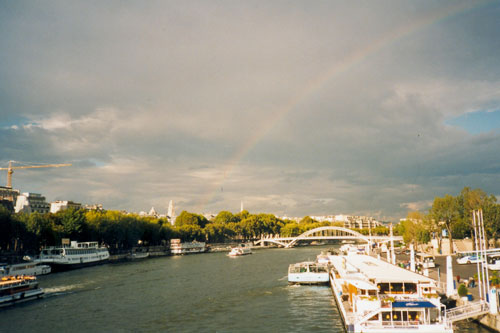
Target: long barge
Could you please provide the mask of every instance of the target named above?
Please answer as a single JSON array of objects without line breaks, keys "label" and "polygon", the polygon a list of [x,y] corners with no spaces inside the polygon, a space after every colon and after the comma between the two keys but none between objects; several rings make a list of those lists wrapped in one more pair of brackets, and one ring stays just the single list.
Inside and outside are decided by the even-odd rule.
[{"label": "long barge", "polygon": [[70,245],[65,245],[54,247],[49,247],[43,248],[38,259],[36,259],[40,262],[51,266],[53,272],[57,272],[105,263],[109,260],[110,255],[107,248],[99,245],[97,242],[81,242],[71,241]]},{"label": "long barge", "polygon": [[337,255],[329,256],[329,260],[332,267],[330,271],[330,284],[336,303],[345,325],[347,332],[381,333],[394,332],[418,332],[449,333],[453,332],[452,323],[446,320],[445,307],[440,301],[440,297],[436,290],[436,281],[420,274],[415,273],[367,255],[350,254],[352,255]]}]

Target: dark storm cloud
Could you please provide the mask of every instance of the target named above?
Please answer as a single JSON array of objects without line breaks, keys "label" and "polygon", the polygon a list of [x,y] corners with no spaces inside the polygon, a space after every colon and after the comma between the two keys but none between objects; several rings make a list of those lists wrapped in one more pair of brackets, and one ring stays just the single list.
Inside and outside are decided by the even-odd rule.
[{"label": "dark storm cloud", "polygon": [[[241,199],[248,210],[293,215],[345,213],[374,215],[380,218],[399,218],[409,209],[425,209],[435,196],[457,193],[463,186],[480,187],[492,194],[500,194],[497,182],[491,181],[499,176],[499,132],[472,135],[447,124],[447,120],[469,112],[498,109],[500,94],[499,50],[500,8],[496,2],[368,2],[358,3],[332,2],[274,1],[268,4],[242,1],[59,2],[39,3],[17,1],[0,4],[0,132],[3,161],[11,160],[47,163],[73,162],[71,168],[15,173],[15,184],[24,191],[43,192],[48,198],[103,203],[108,208],[146,210],[153,205],[161,212],[172,198],[182,209],[211,211],[239,209]],[[321,81],[326,72],[364,50],[369,50],[348,67]],[[404,30],[413,23],[438,12],[449,13],[413,30]],[[290,108],[280,117],[274,116],[284,108]],[[383,41],[378,48],[366,47]],[[399,38],[383,39],[392,34]]]}]

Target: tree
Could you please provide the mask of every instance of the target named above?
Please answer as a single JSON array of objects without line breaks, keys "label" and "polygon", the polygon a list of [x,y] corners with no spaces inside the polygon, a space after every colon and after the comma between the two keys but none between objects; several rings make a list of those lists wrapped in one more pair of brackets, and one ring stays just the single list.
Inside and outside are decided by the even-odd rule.
[{"label": "tree", "polygon": [[227,211],[222,211],[217,214],[218,215],[214,218],[214,222],[217,223],[222,223],[237,222],[238,220],[231,212]]},{"label": "tree", "polygon": [[72,208],[63,210],[55,214],[60,217],[60,221],[64,232],[67,237],[74,239],[81,240],[86,240],[84,239],[80,239],[81,234],[86,230],[86,224],[85,213],[83,209],[78,210]]},{"label": "tree", "polygon": [[448,232],[450,254],[453,253],[452,230],[453,225],[457,222],[459,218],[458,209],[458,204],[457,199],[447,193],[443,198],[437,197],[435,198],[432,206],[430,211],[431,217],[437,221],[437,223],[441,223]]},{"label": "tree", "polygon": [[500,204],[493,203],[486,206],[484,212],[483,219],[484,217],[485,228],[488,233],[494,240],[494,248],[496,245],[500,230]]},{"label": "tree", "polygon": [[286,224],[282,227],[280,232],[281,236],[286,237],[292,237],[299,236],[302,232],[301,233],[301,228],[296,222],[292,221],[292,222]]},{"label": "tree", "polygon": [[309,224],[316,223],[317,221],[308,216],[303,217],[300,221],[299,224]]},{"label": "tree", "polygon": [[199,228],[204,228],[208,221],[204,216],[198,214],[190,213],[186,211],[182,211],[180,215],[176,218],[175,225],[179,227],[181,226],[188,225],[195,225],[201,227]]},{"label": "tree", "polygon": [[[468,187],[464,187],[457,199],[459,206],[459,213],[464,222],[462,228],[468,227],[467,234],[472,234],[472,211],[482,209],[484,213],[488,206],[496,202],[496,198],[493,196],[488,196],[486,192],[481,189],[472,189]],[[487,223],[487,218],[484,221],[486,231],[488,230]],[[489,235],[485,235],[486,237]]]}]

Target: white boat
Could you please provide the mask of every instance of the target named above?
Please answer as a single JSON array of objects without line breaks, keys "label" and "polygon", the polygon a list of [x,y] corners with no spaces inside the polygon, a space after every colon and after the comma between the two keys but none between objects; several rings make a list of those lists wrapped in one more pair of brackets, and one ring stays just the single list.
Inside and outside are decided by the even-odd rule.
[{"label": "white boat", "polygon": [[339,249],[340,252],[347,255],[350,254],[367,254],[367,246],[369,245],[363,245],[349,244],[349,243],[341,246]]},{"label": "white boat", "polygon": [[170,250],[172,254],[178,255],[185,254],[200,253],[205,252],[207,251],[206,244],[205,242],[199,242],[195,241],[191,242],[183,242],[182,243],[180,239],[172,239],[171,241]]},{"label": "white boat", "polygon": [[48,274],[51,272],[51,268],[49,265],[45,265],[38,262],[31,261],[27,262],[9,265],[0,265],[0,277],[12,275],[32,275],[34,276]]},{"label": "white boat", "polygon": [[302,263],[290,264],[288,271],[288,282],[291,284],[328,284],[329,281],[328,264],[313,262],[300,262]]},{"label": "white boat", "polygon": [[133,252],[128,255],[127,254],[127,259],[132,260],[144,259],[149,257],[149,252]]},{"label": "white boat", "polygon": [[232,248],[228,255],[229,256],[233,257],[237,256],[241,256],[245,255],[252,254],[252,250],[250,246],[249,245],[241,244],[237,247]]},{"label": "white boat", "polygon": [[27,301],[32,299],[44,297],[43,296],[44,293],[42,289],[38,287],[38,283],[35,276],[5,276],[0,279],[0,307],[6,306],[21,302]]},{"label": "white boat", "polygon": [[317,256],[316,261],[317,263],[324,264],[329,264],[330,262],[329,258],[331,255],[335,255],[338,254],[339,251],[336,249],[331,248],[331,249],[324,251],[323,251]]},{"label": "white boat", "polygon": [[435,266],[435,259],[433,255],[422,253],[417,253],[416,256],[416,264],[424,268],[434,268]]},{"label": "white boat", "polygon": [[446,319],[445,309],[436,290],[437,282],[427,277],[366,255],[330,256],[332,267],[330,274],[330,283],[338,308],[348,332],[382,333],[393,332],[436,332],[449,333],[453,332],[452,323]]},{"label": "white boat", "polygon": [[107,247],[100,247],[97,242],[81,242],[71,241],[70,245],[64,245],[56,247],[45,247],[41,252],[38,261],[51,266],[53,271],[60,271],[83,267],[107,262],[110,256]]},{"label": "white boat", "polygon": [[488,265],[488,269],[497,271],[500,270],[500,254],[494,254],[492,255],[487,257]]}]

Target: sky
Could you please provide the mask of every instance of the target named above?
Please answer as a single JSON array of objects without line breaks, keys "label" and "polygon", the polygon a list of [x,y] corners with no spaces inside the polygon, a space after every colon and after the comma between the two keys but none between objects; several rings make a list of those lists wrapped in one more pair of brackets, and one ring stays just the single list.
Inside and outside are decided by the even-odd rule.
[{"label": "sky", "polygon": [[0,1],[0,166],[6,167],[10,159],[21,165],[72,163],[71,167],[15,170],[12,185],[22,192],[43,193],[48,201],[69,200],[84,203],[102,203],[105,209],[148,211],[152,207],[164,214],[173,199],[177,212],[214,213],[224,210],[239,212],[241,202],[249,212],[293,216],[342,214],[371,216],[383,220],[397,220],[413,210],[427,211],[436,197],[459,194],[463,187],[479,188],[500,198],[500,5],[499,1],[278,1],[37,1]]}]

